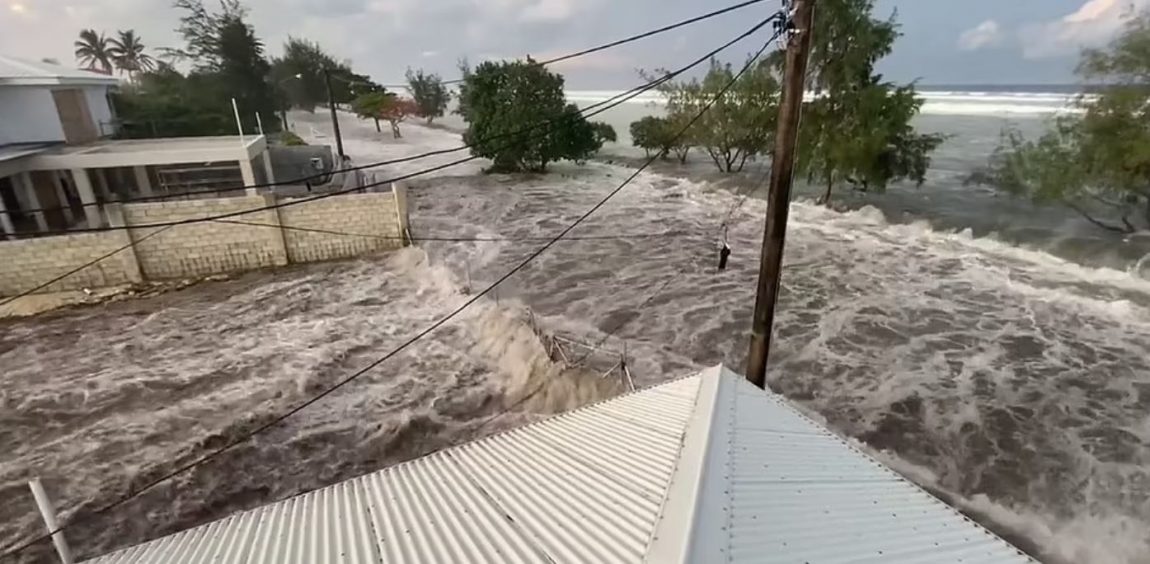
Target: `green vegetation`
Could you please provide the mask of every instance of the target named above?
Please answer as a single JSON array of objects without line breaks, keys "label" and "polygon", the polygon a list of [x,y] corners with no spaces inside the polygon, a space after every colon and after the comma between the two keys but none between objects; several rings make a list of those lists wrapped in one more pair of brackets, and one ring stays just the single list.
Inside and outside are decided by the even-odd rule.
[{"label": "green vegetation", "polygon": [[1048,131],[1035,141],[1026,140],[1017,130],[1004,130],[1002,145],[991,158],[987,169],[972,176],[970,182],[990,184],[1008,193],[1028,198],[1039,204],[1059,204],[1075,211],[1100,228],[1121,233],[1150,229],[1150,11],[1130,19],[1123,34],[1106,49],[1085,51],[1077,71],[1084,80],[1100,84],[1097,97],[1081,97],[1077,104],[1082,111],[1081,115],[1064,115],[1054,119]]},{"label": "green vegetation", "polygon": [[615,130],[611,125],[604,122],[592,122],[591,124],[596,138],[600,145],[610,142],[612,143],[617,142],[618,138]]},{"label": "green vegetation", "polygon": [[491,172],[545,172],[548,163],[560,160],[584,161],[602,147],[593,127],[578,111],[577,107],[565,103],[563,76],[548,71],[534,60],[529,58],[525,61],[485,62],[472,71],[464,64],[460,65],[465,71],[464,82],[460,90],[460,113],[469,125],[463,139],[471,146],[471,155],[492,159]]},{"label": "green vegetation", "polygon": [[160,62],[146,53],[143,43],[133,30],[119,32],[118,37],[111,40],[93,30],[84,30],[75,44],[77,60],[91,68],[110,73],[113,67],[128,74],[132,82],[115,95],[114,101],[120,120],[119,137],[133,138],[235,134],[236,126],[231,102],[234,97],[246,132],[255,132],[257,113],[268,133],[280,130],[283,121],[275,115],[293,106],[311,111],[320,103],[326,103],[325,70],[330,73],[335,103],[346,104],[367,93],[385,92],[384,88],[338,62],[315,43],[292,37],[284,44],[284,56],[269,62],[264,45],[247,22],[247,11],[238,0],[222,0],[216,10],[205,7],[203,0],[176,0],[174,6],[182,12],[177,30],[185,45],[161,50],[161,56],[191,70],[181,73],[170,64]]},{"label": "green vegetation", "polygon": [[409,117],[422,115],[420,106],[414,100],[400,97],[394,94],[385,91],[363,94],[351,103],[352,107],[358,116],[365,119],[374,119],[377,131],[381,131],[380,123],[381,119],[388,121],[394,138],[403,138],[399,125]]},{"label": "green vegetation", "polygon": [[426,74],[423,70],[413,71],[409,68],[406,73],[406,78],[414,100],[419,109],[419,114],[426,118],[428,124],[433,123],[434,119],[443,116],[446,112],[451,96],[438,74]]},{"label": "green vegetation", "polygon": [[[234,98],[249,132],[255,129],[255,114],[259,114],[266,129],[277,132],[282,124],[275,114],[276,102],[273,89],[268,80],[270,65],[264,55],[264,47],[245,20],[246,10],[236,0],[223,0],[217,13],[207,10],[201,0],[177,0],[175,5],[184,11],[177,31],[186,42],[183,48],[165,50],[167,56],[190,65],[191,69],[185,76],[169,65],[160,65],[156,71],[138,73],[136,82],[116,94],[115,104],[121,119],[120,136],[129,138],[167,136],[185,136],[233,134],[236,128],[231,103]],[[143,51],[123,44],[122,57],[140,59],[128,52]],[[119,43],[139,43],[122,34]]]},{"label": "green vegetation", "polygon": [[[807,84],[817,98],[805,105],[798,154],[798,173],[806,175],[810,182],[826,186],[821,202],[830,203],[834,186],[845,183],[861,191],[882,191],[892,182],[909,178],[921,185],[930,162],[930,155],[945,139],[942,135],[916,133],[910,122],[921,109],[922,100],[918,98],[913,84],[898,86],[884,80],[874,71],[877,62],[892,52],[894,42],[900,35],[893,17],[883,20],[872,18],[874,0],[824,0],[819,5]],[[776,55],[776,67],[782,69],[782,55]]]},{"label": "green vegetation", "polygon": [[375,92],[362,95],[352,101],[351,106],[353,111],[360,117],[364,119],[373,119],[378,133],[381,130],[380,121],[384,113],[393,102],[394,95],[386,92]]},{"label": "green vegetation", "polygon": [[117,69],[128,74],[130,80],[134,81],[136,74],[154,70],[158,62],[145,52],[145,47],[140,38],[134,30],[118,31],[118,38],[108,40],[109,46],[108,53]]},{"label": "green vegetation", "polygon": [[110,75],[112,71],[112,61],[111,46],[106,36],[102,33],[98,33],[92,29],[85,29],[80,32],[78,40],[74,42],[76,60],[88,69]]},{"label": "green vegetation", "polygon": [[283,47],[284,53],[282,57],[273,59],[270,79],[277,89],[282,109],[296,108],[311,112],[318,106],[327,104],[328,95],[325,80],[325,69],[331,74],[332,98],[338,104],[350,104],[359,96],[366,93],[386,91],[383,87],[373,82],[369,77],[355,73],[348,65],[338,62],[318,44],[301,38],[289,37]]},{"label": "green vegetation", "polygon": [[[930,161],[930,154],[945,140],[942,135],[918,134],[910,124],[922,105],[913,84],[899,86],[883,80],[875,71],[876,63],[890,53],[899,33],[893,19],[881,20],[872,17],[874,0],[822,0],[819,5],[812,51],[806,81],[815,98],[804,105],[796,171],[809,181],[826,187],[821,201],[829,203],[835,186],[845,183],[860,191],[883,190],[892,182],[908,178],[922,184]],[[675,136],[736,76],[731,65],[713,61],[707,75],[700,80],[671,81],[660,88],[667,97],[667,118],[645,118],[630,125],[634,144],[651,154],[677,152],[683,161],[692,146],[703,149],[722,172],[739,172],[747,162],[772,153],[779,103],[784,54],[781,50],[750,67],[720,100],[676,141]]]},{"label": "green vegetation", "polygon": [[[708,71],[702,80],[695,79],[685,82],[669,82],[660,88],[668,98],[666,122],[661,130],[654,130],[661,145],[666,149],[684,148],[679,160],[685,160],[687,147],[694,146],[702,148],[722,172],[740,172],[746,162],[772,149],[774,131],[777,121],[780,86],[769,61],[759,61],[735,81],[736,71],[729,65],[712,60]],[[716,101],[676,142],[675,137],[717,97]],[[723,97],[718,96],[734,81]]]},{"label": "green vegetation", "polygon": [[677,130],[668,118],[649,116],[632,123],[630,129],[633,145],[645,150],[647,157],[657,154],[664,158],[674,151],[681,163],[685,163],[691,148],[689,140],[685,138],[676,139]]},{"label": "green vegetation", "polygon": [[306,146],[307,144],[303,139],[293,132],[289,131],[284,131],[280,133],[280,142],[286,146]]}]

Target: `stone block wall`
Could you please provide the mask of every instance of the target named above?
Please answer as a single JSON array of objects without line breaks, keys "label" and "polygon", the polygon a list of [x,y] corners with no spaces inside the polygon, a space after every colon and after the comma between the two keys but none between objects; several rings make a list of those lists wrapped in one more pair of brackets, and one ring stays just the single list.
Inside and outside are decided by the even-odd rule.
[{"label": "stone block wall", "polygon": [[[111,224],[129,229],[0,242],[0,297],[24,292],[75,269],[81,269],[41,291],[45,292],[115,285],[138,281],[188,278],[298,263],[338,259],[405,245],[406,213],[398,212],[397,201],[407,208],[403,186],[396,186],[391,193],[345,194],[312,201],[302,198],[277,199],[274,194],[105,206]],[[233,217],[151,229],[145,225],[198,219],[227,214],[239,214]],[[112,255],[83,269],[84,264],[106,255]],[[279,204],[287,205],[273,209],[260,209]]]},{"label": "stone block wall", "polygon": [[280,220],[284,226],[301,229],[284,229],[283,234],[289,262],[309,262],[349,257],[381,249],[402,245],[402,232],[397,220],[395,198],[390,194],[380,194],[370,193],[345,195],[280,209]]}]

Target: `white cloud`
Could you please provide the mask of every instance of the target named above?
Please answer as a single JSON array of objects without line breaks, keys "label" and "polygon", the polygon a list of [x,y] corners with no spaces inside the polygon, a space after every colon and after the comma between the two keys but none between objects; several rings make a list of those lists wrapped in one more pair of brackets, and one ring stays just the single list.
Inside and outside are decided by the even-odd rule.
[{"label": "white cloud", "polygon": [[1002,31],[998,23],[993,20],[987,20],[977,26],[962,33],[959,38],[958,43],[960,49],[967,51],[974,51],[990,47],[994,47],[1001,44],[1003,37]]},{"label": "white cloud", "polygon": [[1126,19],[1140,9],[1150,7],[1150,0],[1086,0],[1084,4],[1075,12],[1057,20],[1032,24],[1024,27],[1020,32],[1024,56],[1029,59],[1037,59],[1077,54],[1082,48],[1101,46],[1111,40],[1121,29]]}]

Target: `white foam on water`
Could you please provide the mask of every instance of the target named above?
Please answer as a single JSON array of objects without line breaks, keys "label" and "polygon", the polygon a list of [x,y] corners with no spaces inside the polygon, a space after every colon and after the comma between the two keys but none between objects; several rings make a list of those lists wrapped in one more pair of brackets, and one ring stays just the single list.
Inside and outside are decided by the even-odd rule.
[{"label": "white foam on water", "polygon": [[[922,110],[923,114],[945,115],[996,116],[1039,115],[1077,113],[1082,113],[1082,109],[1074,106],[1077,96],[1073,95],[1030,93],[941,92],[927,91],[920,91],[919,96],[925,101]],[[601,102],[622,93],[622,91],[573,91],[566,92],[567,99],[572,102],[587,103]],[[637,96],[626,103],[665,105],[666,97],[660,93],[650,92]]]}]

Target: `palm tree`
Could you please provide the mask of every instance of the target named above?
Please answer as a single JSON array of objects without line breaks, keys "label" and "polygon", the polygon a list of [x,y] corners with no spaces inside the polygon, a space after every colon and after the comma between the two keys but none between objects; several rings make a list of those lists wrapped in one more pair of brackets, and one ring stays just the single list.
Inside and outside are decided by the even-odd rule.
[{"label": "palm tree", "polygon": [[109,40],[111,47],[107,50],[115,66],[122,72],[127,72],[130,80],[134,80],[135,73],[142,71],[150,71],[156,69],[156,61],[144,52],[145,47],[134,30],[118,31],[119,38]]},{"label": "palm tree", "polygon": [[75,55],[78,61],[89,69],[106,74],[112,74],[112,65],[108,39],[102,33],[98,34],[94,29],[83,29],[79,35],[80,39],[75,42]]}]

